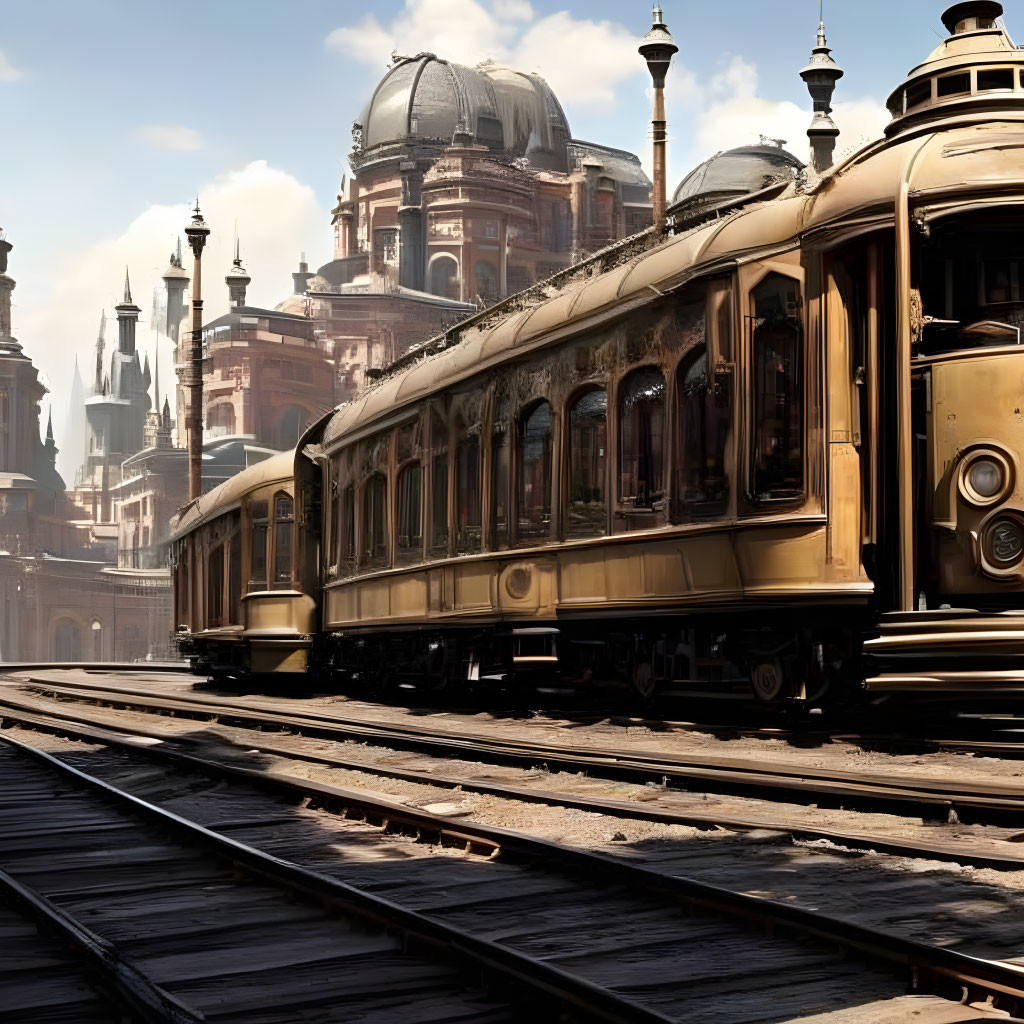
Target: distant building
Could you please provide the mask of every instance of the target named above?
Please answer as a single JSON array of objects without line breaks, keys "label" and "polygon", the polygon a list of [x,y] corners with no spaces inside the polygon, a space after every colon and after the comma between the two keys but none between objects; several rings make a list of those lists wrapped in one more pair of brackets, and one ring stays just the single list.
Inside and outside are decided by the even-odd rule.
[{"label": "distant building", "polygon": [[605,246],[651,225],[651,185],[635,154],[574,139],[559,101],[542,78],[488,62],[471,69],[423,52],[415,57],[396,59],[353,126],[353,149],[348,160],[356,177],[344,181],[332,217],[334,259],[311,274],[304,260],[293,277],[295,296],[279,305],[282,311],[309,312],[320,334],[334,343],[338,401],[350,400],[363,385],[366,371],[378,369],[472,312],[532,285]]}]

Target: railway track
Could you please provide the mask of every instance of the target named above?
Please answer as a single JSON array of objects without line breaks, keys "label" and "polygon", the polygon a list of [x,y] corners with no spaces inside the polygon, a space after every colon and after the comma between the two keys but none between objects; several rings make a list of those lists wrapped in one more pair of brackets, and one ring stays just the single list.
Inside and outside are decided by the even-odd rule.
[{"label": "railway track", "polygon": [[[158,697],[145,687],[78,680],[73,682],[31,672],[26,677],[27,689],[60,699],[217,722],[252,729],[279,729],[321,739],[358,742],[445,757],[521,767],[545,766],[550,769],[624,781],[788,801],[812,801],[818,805],[914,814],[937,821],[954,816],[959,820],[1019,825],[1024,819],[1024,786],[948,779],[941,780],[824,769],[750,759],[691,754],[684,756],[589,747],[584,752],[568,746],[493,735],[432,729],[413,724],[378,725],[363,719],[268,707],[260,702],[184,692]],[[8,690],[0,690],[0,705],[16,708],[19,699]],[[72,719],[76,713],[68,709],[63,715]]]},{"label": "railway track", "polygon": [[[582,873],[610,884],[626,885],[634,892],[645,891],[663,904],[667,896],[680,905],[705,907],[715,914],[727,913],[772,929],[790,931],[806,940],[835,942],[859,956],[880,956],[888,962],[913,963],[920,974],[933,977],[936,963],[943,964],[946,951],[900,939],[871,928],[860,928],[821,914],[809,914],[791,905],[746,898],[734,892],[669,876],[642,866],[609,862],[609,858],[538,841],[509,831],[482,828],[468,821],[453,822],[440,815],[427,813],[361,794],[303,780],[209,761],[172,748],[169,742],[137,748],[138,739],[57,718],[20,712],[23,723],[117,748],[134,763],[141,758],[156,759],[178,771],[200,772],[288,800],[303,798],[386,825],[390,829],[464,843],[483,853],[501,852],[501,859],[529,862],[535,875],[540,860],[563,872]],[[969,979],[964,963],[976,965],[985,962],[976,958],[959,961],[954,953],[956,981],[977,992],[978,978]],[[672,1016],[677,1020],[751,1020],[763,1018],[746,1016]],[[1013,985],[1024,984],[1024,974],[1005,966]],[[138,767],[121,769],[130,776],[138,774]],[[174,791],[182,787],[182,779],[169,783]],[[953,977],[940,965],[939,974],[948,980]],[[186,790],[196,787],[194,779],[184,782]],[[261,816],[255,809],[250,809],[249,818]],[[482,912],[485,920],[494,913],[493,909]],[[273,813],[264,808],[264,818]],[[545,900],[545,914],[551,910]]]}]

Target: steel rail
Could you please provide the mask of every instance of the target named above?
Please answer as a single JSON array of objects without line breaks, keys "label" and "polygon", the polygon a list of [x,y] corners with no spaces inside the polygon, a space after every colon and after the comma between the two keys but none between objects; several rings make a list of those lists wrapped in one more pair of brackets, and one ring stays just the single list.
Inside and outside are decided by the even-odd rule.
[{"label": "steel rail", "polygon": [[[1024,968],[902,938],[883,931],[768,898],[741,893],[682,876],[670,875],[611,855],[570,846],[496,826],[460,821],[456,830],[443,816],[352,790],[269,771],[249,769],[150,744],[140,745],[122,736],[68,723],[54,716],[43,728],[106,744],[152,760],[188,767],[215,778],[228,779],[287,797],[308,799],[327,810],[360,811],[368,821],[386,829],[401,825],[414,834],[434,836],[498,850],[517,859],[550,865],[576,876],[582,874],[612,884],[627,884],[661,901],[670,899],[685,909],[695,907],[720,917],[755,924],[775,934],[781,930],[818,942],[822,941],[909,973],[910,990],[922,993],[922,983],[931,984],[936,995],[957,987],[964,999],[1009,998],[1015,1011],[1024,1010]],[[247,855],[261,857],[302,875],[307,870],[244,846]],[[318,874],[315,883],[342,886],[347,896],[354,893],[375,901],[379,899]],[[235,846],[242,845],[186,821],[186,826]],[[386,900],[392,911],[433,923]],[[174,813],[137,801],[159,814],[181,822]],[[29,745],[27,749],[50,761],[58,759]],[[139,800],[114,788],[114,792],[135,801]],[[98,786],[113,788],[98,779]]]},{"label": "steel rail", "polygon": [[[394,748],[528,767],[540,765],[639,783],[657,782],[696,783],[720,791],[792,799],[793,794],[830,799],[843,805],[875,805],[929,811],[932,817],[945,816],[950,810],[982,812],[990,817],[1010,817],[1016,824],[1024,810],[1024,786],[975,782],[951,779],[937,780],[919,777],[893,777],[774,763],[768,768],[760,761],[702,755],[677,756],[639,751],[624,752],[594,747],[580,753],[567,746],[467,733],[434,732],[402,724],[379,726],[366,721],[319,716],[294,709],[287,714],[257,704],[190,694],[154,697],[151,692],[86,683],[64,683],[31,676],[28,688],[53,695],[131,708],[147,708],[200,719],[212,719],[249,728],[270,725],[325,739],[358,740]],[[0,689],[0,703],[10,699]]]},{"label": "steel rail", "polygon": [[[882,853],[902,857],[925,859],[1004,871],[1024,871],[1024,856],[961,848],[960,844],[902,840],[891,837],[810,826],[795,822],[715,813],[670,810],[628,800],[595,797],[478,780],[348,758],[247,738],[244,743],[248,750],[423,785],[480,793],[508,800],[574,809],[620,818],[709,830],[723,828],[738,832],[771,831],[806,840],[823,840],[851,850]],[[71,721],[102,730],[175,744],[195,743],[191,737],[126,723],[48,708],[0,695],[0,722],[5,718],[33,725]]]},{"label": "steel rail", "polygon": [[[84,772],[45,751],[4,734],[0,741],[45,765],[62,777],[98,794],[109,801],[212,851],[217,857],[247,873],[343,913],[358,916],[376,925],[399,932],[407,944],[427,947],[499,982],[509,993],[522,988],[544,1009],[556,1004],[567,1010],[586,1013],[590,1019],[619,1024],[666,1024],[672,1019],[609,990],[512,948],[473,935],[331,877],[283,859],[216,832]],[[197,758],[187,758],[194,768],[204,763]],[[228,776],[228,766],[221,766],[221,773]],[[1020,996],[1024,1002],[1024,974]],[[207,762],[208,772],[216,763]]]},{"label": "steel rail", "polygon": [[98,983],[101,992],[119,1006],[121,1010],[148,1024],[200,1024],[207,1019],[204,1014],[180,1001],[127,961],[115,944],[97,935],[40,893],[24,884],[0,868],[0,892],[12,902],[19,904],[27,914],[45,929],[58,935],[83,960],[86,970]]}]

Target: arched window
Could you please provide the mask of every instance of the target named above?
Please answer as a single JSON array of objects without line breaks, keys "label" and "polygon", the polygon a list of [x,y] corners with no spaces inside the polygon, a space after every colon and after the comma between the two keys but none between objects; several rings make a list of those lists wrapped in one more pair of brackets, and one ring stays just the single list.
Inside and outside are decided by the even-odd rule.
[{"label": "arched window", "polygon": [[651,367],[635,370],[626,377],[621,386],[619,404],[619,497],[623,504],[632,509],[655,509],[660,507],[664,498],[664,420],[665,382],[661,371]]},{"label": "arched window", "polygon": [[518,538],[523,539],[547,538],[550,531],[552,464],[552,423],[550,405],[542,400],[520,418],[518,440]]},{"label": "arched window", "polygon": [[279,417],[273,444],[276,449],[284,451],[295,447],[302,433],[308,424],[310,417],[306,409],[297,405],[291,405],[284,408]]},{"label": "arched window", "polygon": [[447,298],[459,300],[459,271],[458,264],[454,257],[447,255],[440,255],[433,260],[429,267],[429,291],[433,294]]},{"label": "arched window", "polygon": [[569,486],[566,532],[569,537],[602,536],[607,530],[606,478],[607,394],[602,388],[583,393],[574,403],[569,414]]},{"label": "arched window", "polygon": [[72,662],[81,661],[82,655],[81,632],[78,626],[70,619],[62,619],[57,622],[55,629],[55,660],[62,662]]},{"label": "arched window", "polygon": [[397,559],[399,564],[406,565],[421,562],[423,555],[423,545],[421,483],[422,471],[420,462],[407,464],[400,472],[397,479],[398,514]]},{"label": "arched window", "polygon": [[446,421],[434,410],[431,415],[430,443],[431,447],[431,510],[432,514],[431,543],[432,552],[439,556],[446,556],[448,552],[449,525],[448,486],[448,429]]},{"label": "arched window", "polygon": [[339,573],[343,575],[350,575],[354,573],[356,560],[355,491],[354,483],[350,482],[343,487],[340,495],[338,524],[339,538]]},{"label": "arched window", "polygon": [[489,305],[497,301],[499,296],[497,267],[490,261],[477,261],[475,267],[476,293],[485,304]]},{"label": "arched window", "polygon": [[274,497],[274,518],[275,524],[274,547],[274,588],[290,589],[292,583],[292,558],[294,515],[294,502],[291,496],[283,492],[277,492]]},{"label": "arched window", "polygon": [[267,554],[269,535],[269,512],[267,500],[252,501],[251,510],[252,527],[251,544],[250,576],[249,591],[267,590]]},{"label": "arched window", "polygon": [[481,487],[479,435],[474,433],[461,436],[456,444],[455,453],[456,546],[458,553],[474,553],[481,549]]},{"label": "arched window", "polygon": [[221,402],[209,408],[207,414],[207,430],[210,437],[228,436],[235,434],[235,415],[233,406],[228,402]]},{"label": "arched window", "polygon": [[678,454],[677,489],[678,513],[682,516],[710,516],[722,514],[727,508],[729,485],[724,464],[729,422],[728,409],[716,396],[714,382],[709,372],[707,349],[701,344],[680,365],[677,372],[677,406]]},{"label": "arched window", "polygon": [[491,478],[493,545],[497,551],[509,547],[509,486],[510,464],[510,436],[508,418],[508,402],[503,398],[497,402],[493,418],[491,438]]},{"label": "arched window", "polygon": [[387,478],[380,472],[369,477],[364,488],[363,515],[363,548],[360,568],[371,569],[386,568],[388,559],[387,542]]},{"label": "arched window", "polygon": [[753,440],[751,490],[754,501],[786,500],[801,497],[803,489],[802,349],[803,345],[799,283],[793,279],[773,272],[752,293],[754,324],[752,344]]},{"label": "arched window", "polygon": [[98,619],[94,619],[91,624],[91,631],[92,649],[91,660],[98,662],[103,660],[103,629],[102,624]]}]

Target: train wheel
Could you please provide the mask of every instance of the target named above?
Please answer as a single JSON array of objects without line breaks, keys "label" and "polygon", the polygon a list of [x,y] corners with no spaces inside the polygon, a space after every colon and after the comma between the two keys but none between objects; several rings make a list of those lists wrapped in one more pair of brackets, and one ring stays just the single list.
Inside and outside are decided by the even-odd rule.
[{"label": "train wheel", "polygon": [[772,658],[751,663],[750,680],[752,689],[755,696],[760,702],[768,703],[776,701],[783,696],[785,688],[785,682],[781,666],[778,659]]}]

